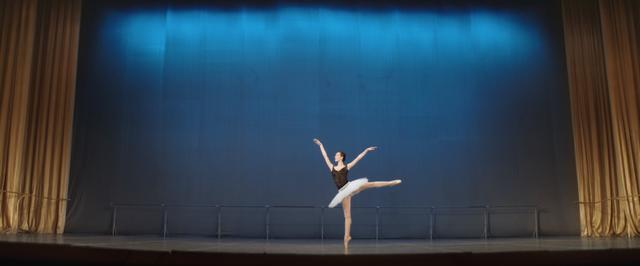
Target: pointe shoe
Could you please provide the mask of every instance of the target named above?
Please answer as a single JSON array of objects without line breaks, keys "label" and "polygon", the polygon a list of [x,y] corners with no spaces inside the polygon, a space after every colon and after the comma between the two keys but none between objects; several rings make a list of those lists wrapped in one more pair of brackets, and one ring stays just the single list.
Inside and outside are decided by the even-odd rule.
[{"label": "pointe shoe", "polygon": [[347,245],[348,245],[350,240],[351,240],[351,239],[350,235],[349,237],[345,237],[344,240],[344,244]]},{"label": "pointe shoe", "polygon": [[403,180],[398,179],[391,181],[392,183],[392,185],[398,185],[403,182],[401,181]]}]

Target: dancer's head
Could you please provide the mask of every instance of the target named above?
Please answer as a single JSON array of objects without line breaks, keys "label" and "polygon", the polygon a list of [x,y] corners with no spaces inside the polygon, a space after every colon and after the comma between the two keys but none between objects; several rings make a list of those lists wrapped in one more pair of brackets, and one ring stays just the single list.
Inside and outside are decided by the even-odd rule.
[{"label": "dancer's head", "polygon": [[337,162],[343,161],[344,162],[346,158],[346,154],[344,152],[340,151],[339,151],[335,154],[334,159],[334,161]]}]

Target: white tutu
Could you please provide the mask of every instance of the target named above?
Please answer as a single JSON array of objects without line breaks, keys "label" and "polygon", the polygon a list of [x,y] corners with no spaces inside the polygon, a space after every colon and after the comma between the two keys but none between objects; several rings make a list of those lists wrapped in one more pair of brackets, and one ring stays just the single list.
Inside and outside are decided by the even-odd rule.
[{"label": "white tutu", "polygon": [[361,178],[354,180],[350,181],[341,188],[340,188],[338,192],[332,200],[329,205],[329,208],[332,208],[343,201],[343,199],[351,195],[357,190],[363,186],[364,184],[368,182],[368,178]]}]

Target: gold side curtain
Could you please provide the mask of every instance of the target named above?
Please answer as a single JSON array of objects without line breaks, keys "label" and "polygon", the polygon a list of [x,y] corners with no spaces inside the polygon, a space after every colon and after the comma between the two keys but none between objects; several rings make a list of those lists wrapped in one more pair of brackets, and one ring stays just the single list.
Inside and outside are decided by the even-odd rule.
[{"label": "gold side curtain", "polygon": [[568,76],[570,92],[572,119],[578,182],[581,229],[581,236],[638,236],[640,231],[640,107],[640,1],[634,0],[562,0],[562,6]]},{"label": "gold side curtain", "polygon": [[72,125],[81,6],[81,0],[0,0],[0,166],[0,229],[4,232],[15,232],[62,233],[64,229],[69,168]]}]

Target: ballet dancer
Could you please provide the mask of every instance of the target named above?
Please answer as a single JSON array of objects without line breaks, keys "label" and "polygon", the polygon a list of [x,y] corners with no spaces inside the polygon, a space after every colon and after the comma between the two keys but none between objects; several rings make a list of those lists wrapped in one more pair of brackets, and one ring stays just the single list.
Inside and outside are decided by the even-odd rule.
[{"label": "ballet dancer", "polygon": [[379,187],[394,186],[401,183],[400,179],[389,181],[385,181],[369,182],[367,178],[360,178],[349,182],[347,178],[348,171],[354,167],[367,153],[376,150],[378,147],[370,147],[366,149],[361,153],[352,161],[345,165],[346,154],[341,151],[335,153],[334,160],[336,163],[335,167],[329,159],[323,145],[318,139],[313,139],[314,143],[318,145],[326,164],[330,171],[336,186],[339,190],[329,205],[330,208],[335,207],[338,203],[342,203],[345,221],[344,238],[344,244],[346,247],[351,239],[350,233],[351,221],[351,197],[366,189]]}]

